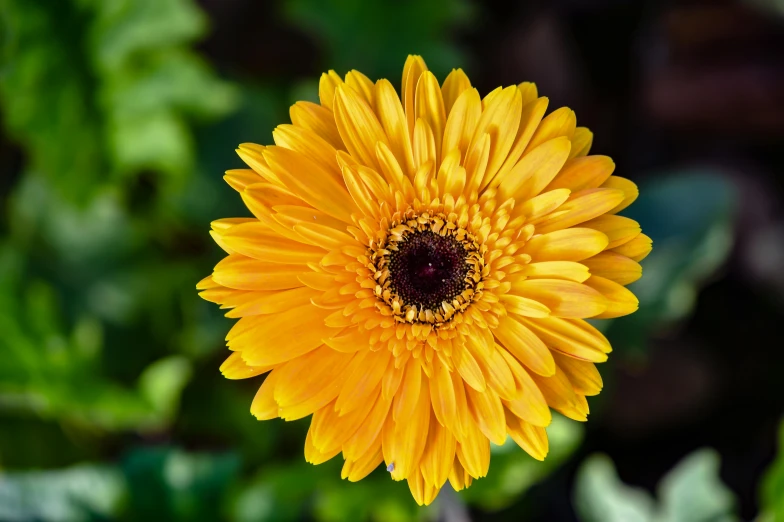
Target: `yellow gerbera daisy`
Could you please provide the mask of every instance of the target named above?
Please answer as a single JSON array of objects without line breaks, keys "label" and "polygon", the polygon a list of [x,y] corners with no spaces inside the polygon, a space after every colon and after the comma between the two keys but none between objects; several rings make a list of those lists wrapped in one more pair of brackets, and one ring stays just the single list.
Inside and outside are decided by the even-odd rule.
[{"label": "yellow gerbera daisy", "polygon": [[343,478],[359,481],[384,461],[394,480],[406,479],[418,504],[430,504],[448,478],[457,491],[488,472],[491,442],[502,445],[508,435],[537,460],[547,456],[550,408],[581,422],[588,414],[587,396],[598,394],[603,383],[594,363],[605,361],[611,348],[606,338],[583,318],[615,318],[637,310],[637,299],[625,286],[642,276],[638,261],[647,255],[652,245],[635,221],[616,215],[637,197],[637,188],[631,181],[612,175],[614,164],[607,156],[588,156],[592,132],[577,126],[574,112],[564,107],[544,116],[548,103],[531,82],[495,90],[482,99],[462,70],[453,70],[441,86],[420,57],[410,55],[404,67],[400,99],[389,80],[374,82],[355,70],[343,79],[333,71],[321,76],[318,104],[298,101],[290,110],[292,124],[281,125],[272,133],[276,146],[242,144],[237,152],[251,169],[227,171],[225,178],[239,193],[254,217],[217,220],[211,234],[228,255],[198,287],[202,297],[231,309],[226,316],[239,319],[226,337],[232,354],[220,369],[230,380],[268,373],[250,408],[257,419],[313,417],[305,442],[305,459],[316,465],[343,452]]}]

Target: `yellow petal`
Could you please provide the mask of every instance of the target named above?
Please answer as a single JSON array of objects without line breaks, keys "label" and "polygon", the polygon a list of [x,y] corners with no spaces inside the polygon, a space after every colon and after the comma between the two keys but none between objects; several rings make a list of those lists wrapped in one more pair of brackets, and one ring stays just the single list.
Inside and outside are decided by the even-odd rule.
[{"label": "yellow petal", "polygon": [[540,145],[555,138],[565,137],[570,141],[574,134],[576,126],[576,117],[574,112],[565,106],[554,111],[542,120],[526,149],[525,154],[533,150]]},{"label": "yellow petal", "polygon": [[583,261],[582,262],[590,271],[594,275],[608,279],[625,286],[639,279],[642,275],[642,267],[636,262],[627,257],[612,251],[605,251]]},{"label": "yellow petal", "polygon": [[328,347],[321,347],[300,357],[287,362],[278,369],[279,374],[279,380],[275,388],[274,398],[280,408],[279,416],[286,420],[295,420],[309,415],[333,401],[340,391],[340,376],[335,374],[334,369],[348,364],[354,354],[346,354],[334,351]]},{"label": "yellow petal", "polygon": [[642,233],[626,243],[612,250],[617,253],[618,253],[638,262],[645,258],[649,254],[652,249],[652,239],[643,233]]},{"label": "yellow petal", "polygon": [[583,227],[595,229],[607,235],[609,243],[606,249],[614,249],[632,240],[640,234],[641,230],[640,225],[635,221],[629,218],[615,215],[603,215],[582,224]]},{"label": "yellow petal", "polygon": [[259,420],[268,420],[278,417],[278,406],[274,399],[274,392],[278,379],[277,370],[272,370],[266,377],[264,381],[254,397],[250,410],[253,415]]},{"label": "yellow petal", "polygon": [[322,73],[319,84],[319,97],[322,106],[329,110],[333,110],[333,101],[337,87],[343,84],[343,81],[340,77],[334,70],[331,70],[326,73]]},{"label": "yellow petal", "polygon": [[353,70],[346,74],[345,84],[351,88],[362,97],[365,102],[372,108],[374,105],[374,83],[366,76],[357,70]]},{"label": "yellow petal", "polygon": [[411,358],[407,363],[404,376],[397,393],[394,398],[393,417],[396,422],[404,422],[415,410],[420,393],[422,380],[422,375],[420,363],[417,359]]},{"label": "yellow petal", "polygon": [[294,226],[294,231],[306,238],[309,242],[326,250],[338,250],[346,246],[358,245],[356,241],[353,237],[346,233],[329,226],[310,222],[303,222]]},{"label": "yellow petal", "polygon": [[499,195],[502,200],[512,197],[518,200],[526,200],[539,194],[557,174],[564,164],[568,156],[570,145],[570,141],[563,136],[546,142],[525,155],[503,178],[498,187]]},{"label": "yellow petal", "polygon": [[376,396],[372,396],[371,400],[367,401],[359,408],[341,416],[335,411],[334,402],[327,405],[314,413],[311,421],[313,445],[321,452],[330,453],[336,448],[341,448],[343,444],[353,437],[361,425],[366,422],[369,414],[376,401]]},{"label": "yellow petal", "polygon": [[558,189],[545,192],[525,201],[521,206],[515,209],[515,213],[526,217],[528,221],[533,221],[554,211],[560,207],[569,198],[570,192],[568,189]]},{"label": "yellow petal", "polygon": [[427,122],[421,118],[417,118],[413,136],[413,153],[415,166],[420,167],[429,162],[435,165],[437,162],[437,151],[432,130]]},{"label": "yellow petal", "polygon": [[593,133],[588,129],[584,127],[577,127],[571,140],[572,142],[572,149],[570,155],[570,159],[573,158],[587,156],[592,145],[593,139]]},{"label": "yellow petal", "polygon": [[448,152],[454,149],[459,149],[463,158],[467,155],[470,142],[474,135],[476,127],[482,114],[481,101],[480,97],[476,89],[468,89],[459,95],[447,117],[443,140],[442,150]]},{"label": "yellow petal", "polygon": [[[281,363],[309,352],[322,344],[322,339],[332,336],[336,330],[323,325],[323,320],[330,312],[310,305],[304,305],[281,313],[259,316],[259,323],[249,330],[230,341],[230,345],[240,347],[242,351],[244,360],[250,365],[265,365]],[[301,327],[306,320],[309,328]]]},{"label": "yellow petal", "polygon": [[357,460],[369,451],[378,440],[380,450],[380,436],[391,405],[391,398],[385,398],[381,393],[378,397],[365,422],[361,424],[356,432],[343,446],[343,452],[347,460]]},{"label": "yellow petal", "polygon": [[490,460],[490,450],[489,441],[479,429],[475,422],[469,419],[466,427],[467,433],[463,440],[457,446],[456,452],[461,464],[470,475],[475,478],[480,478],[486,476],[489,468]]},{"label": "yellow petal", "polygon": [[253,298],[231,310],[226,315],[226,317],[235,318],[276,313],[284,311],[291,308],[309,303],[310,301],[317,293],[310,288],[303,287],[288,290],[273,292],[255,292]]},{"label": "yellow petal", "polygon": [[583,223],[602,215],[622,201],[624,196],[622,191],[611,189],[599,188],[595,189],[586,189],[579,192],[573,192],[568,201],[559,207],[556,215],[549,219],[544,219],[536,224],[536,232],[545,234],[556,230],[560,230]]},{"label": "yellow petal", "polygon": [[416,88],[415,101],[415,111],[418,119],[423,119],[428,125],[433,134],[434,139],[436,164],[440,163],[441,153],[441,148],[446,118],[445,109],[440,87],[436,78],[430,71],[424,71],[421,76]]},{"label": "yellow petal", "polygon": [[476,390],[481,391],[485,390],[486,384],[484,376],[479,365],[474,357],[466,346],[456,342],[453,346],[453,361],[458,372],[462,378],[468,385]]},{"label": "yellow petal", "polygon": [[582,407],[577,395],[574,391],[567,377],[560,368],[556,368],[556,372],[553,376],[545,377],[534,375],[532,377],[542,392],[549,406],[559,412],[571,419],[579,421],[587,421],[587,412]]},{"label": "yellow petal", "polygon": [[510,294],[505,294],[499,299],[509,313],[531,317],[546,317],[550,312],[549,308],[540,302],[528,298]]},{"label": "yellow petal", "polygon": [[[403,171],[397,160],[389,147],[378,141],[376,151],[377,158],[382,172],[393,189],[402,193],[407,202],[414,199],[415,194],[411,179],[413,176],[413,171],[411,176]],[[413,166],[413,154],[410,160]],[[408,138],[406,129],[406,140]]]},{"label": "yellow petal", "polygon": [[636,185],[628,179],[617,176],[612,176],[603,183],[602,187],[616,189],[623,191],[625,195],[624,200],[619,205],[607,213],[616,214],[630,205],[636,200],[639,194],[639,191]]},{"label": "yellow petal", "polygon": [[364,478],[379,466],[383,461],[383,456],[380,444],[377,444],[356,460],[355,461],[345,460],[341,474],[341,478],[347,479],[351,482],[356,482]]},{"label": "yellow petal", "polygon": [[438,422],[452,431],[455,431],[457,410],[455,391],[450,374],[449,369],[445,366],[440,357],[435,357],[433,361],[433,368],[431,378],[429,381],[431,400],[433,411]]},{"label": "yellow petal", "polygon": [[321,464],[333,458],[340,452],[340,448],[333,448],[330,452],[326,453],[322,452],[313,445],[312,438],[313,426],[312,423],[307,433],[307,434],[304,446],[305,461],[314,465]]},{"label": "yellow petal", "polygon": [[[484,134],[489,134],[491,139],[490,157],[484,179],[489,182],[504,162],[515,140],[520,122],[522,107],[522,101],[521,94],[516,85],[504,89],[488,103],[479,120],[468,152],[478,145]],[[488,183],[483,182],[482,187]]]},{"label": "yellow petal", "polygon": [[311,130],[338,150],[346,150],[338,132],[331,110],[319,105],[305,101],[299,101],[290,108],[290,115],[292,123],[296,126]]},{"label": "yellow petal", "polygon": [[[356,408],[367,399],[380,384],[383,374],[387,367],[391,352],[383,349],[376,352],[369,350],[362,351],[356,355],[351,364],[345,369],[344,380],[335,407],[341,415]],[[335,365],[332,369],[334,372]]]},{"label": "yellow petal", "polygon": [[221,373],[228,379],[244,379],[254,377],[270,371],[273,367],[271,366],[249,366],[242,358],[240,352],[233,352],[221,366],[220,369]]},{"label": "yellow petal", "polygon": [[465,470],[460,462],[459,458],[455,456],[449,476],[449,481],[452,487],[456,492],[471,486],[472,478],[469,473]]},{"label": "yellow petal", "polygon": [[414,126],[417,118],[415,110],[415,98],[416,88],[422,73],[428,70],[426,65],[421,56],[413,55],[409,55],[404,65],[402,80],[401,100],[405,111],[408,125],[409,134],[413,137]]},{"label": "yellow petal", "polygon": [[636,311],[639,306],[639,302],[635,295],[623,286],[613,281],[594,275],[585,282],[586,285],[590,286],[599,292],[607,299],[608,303],[607,309],[601,314],[597,315],[596,318],[615,318],[630,314]]},{"label": "yellow petal", "polygon": [[615,169],[615,165],[612,159],[606,156],[595,155],[591,156],[574,158],[567,161],[564,167],[558,175],[548,186],[546,190],[552,190],[562,188],[570,189],[573,193],[586,189],[600,187],[611,175]]},{"label": "yellow petal", "polygon": [[453,69],[446,78],[441,88],[446,114],[448,115],[458,97],[465,91],[471,88],[471,84],[469,79],[462,69]]},{"label": "yellow petal", "polygon": [[377,169],[379,168],[375,155],[376,142],[381,141],[388,145],[387,137],[381,125],[372,109],[360,96],[350,89],[341,88],[337,89],[335,96],[335,120],[342,139],[351,155],[365,165]]},{"label": "yellow petal", "polygon": [[606,235],[593,229],[581,228],[571,228],[534,236],[526,244],[522,252],[531,256],[534,261],[580,261],[601,252],[608,245],[608,239]]},{"label": "yellow petal", "polygon": [[526,319],[521,316],[512,317],[508,316],[500,319],[499,327],[492,331],[503,346],[523,364],[534,372],[543,375],[552,375],[555,370],[555,364],[549,349],[534,333],[519,321]]},{"label": "yellow petal", "polygon": [[[526,102],[526,95],[521,89],[521,95],[523,95],[523,106],[521,118],[517,134],[511,149],[508,154],[503,164],[494,177],[488,181],[490,187],[497,187],[501,181],[517,163],[526,148],[543,117],[548,105],[549,100],[545,97]],[[535,97],[536,89],[534,85],[533,89]],[[530,88],[525,89],[530,95]]]},{"label": "yellow petal", "polygon": [[225,171],[224,179],[230,186],[239,192],[241,192],[248,186],[254,184],[261,183],[265,181],[258,173],[251,169],[233,169]]},{"label": "yellow petal", "polygon": [[603,382],[600,374],[594,363],[577,359],[555,352],[553,353],[557,364],[567,377],[575,391],[579,394],[589,396],[594,396],[599,394],[603,387]]},{"label": "yellow petal", "polygon": [[[357,328],[350,328],[343,331],[338,335],[330,337],[324,339],[324,343],[334,350],[347,353],[351,353],[362,350],[368,349],[370,345],[370,333],[366,330],[361,330]],[[329,321],[325,321],[325,324],[329,325]]]},{"label": "yellow petal", "polygon": [[337,163],[336,156],[337,151],[334,146],[325,141],[314,132],[303,128],[292,125],[279,125],[273,132],[273,139],[277,145],[298,152],[323,166],[336,180],[340,180],[340,170]]},{"label": "yellow petal", "polygon": [[503,400],[504,406],[517,416],[537,426],[547,426],[551,423],[552,417],[547,402],[536,384],[530,375],[514,357],[506,350],[499,350],[506,361],[514,377],[519,392],[518,396],[511,400]]},{"label": "yellow petal", "polygon": [[350,215],[357,210],[349,195],[341,183],[331,176],[325,168],[302,155],[281,147],[269,147],[265,150],[264,157],[287,188],[309,204],[329,215],[347,223],[352,223]]},{"label": "yellow petal", "polygon": [[406,174],[414,172],[414,164],[411,140],[405,113],[393,86],[388,80],[382,79],[377,82],[375,87],[376,105],[379,120],[388,138],[389,148],[395,156],[399,165],[403,167]]},{"label": "yellow petal", "polygon": [[559,279],[528,279],[521,281],[517,281],[512,284],[512,293],[544,304],[553,316],[558,317],[583,318],[592,317],[604,312],[607,308],[606,300],[600,293],[594,290],[589,286],[577,282]]},{"label": "yellow petal", "polygon": [[569,261],[545,261],[543,262],[529,263],[523,267],[519,274],[534,279],[561,279],[581,283],[588,279],[591,275],[586,264]]},{"label": "yellow petal", "polygon": [[[404,417],[398,416],[395,422],[394,443],[395,448],[393,478],[399,480],[419,470],[421,457],[424,451],[427,440],[431,415],[430,398],[429,393],[418,393],[414,407],[408,415]],[[427,378],[422,376],[424,389],[428,389],[429,385]]]},{"label": "yellow petal", "polygon": [[262,261],[274,263],[297,263],[304,264],[310,262],[317,262],[326,254],[323,249],[299,243],[270,232],[267,228],[259,222],[242,224],[234,227],[222,235],[222,240],[233,250],[243,255]]},{"label": "yellow petal", "polygon": [[549,444],[547,434],[544,428],[536,426],[522,420],[507,412],[507,430],[511,438],[527,453],[537,460],[543,461],[549,452]]},{"label": "yellow petal", "polygon": [[455,456],[456,446],[456,441],[454,436],[450,431],[439,423],[432,415],[428,432],[428,438],[422,455],[420,468],[424,478],[427,483],[432,484],[439,488],[446,482],[452,467]]},{"label": "yellow petal", "polygon": [[607,355],[611,350],[611,346],[605,337],[593,327],[581,319],[565,319],[552,317],[537,319],[520,318],[520,320],[551,348],[573,357],[593,362],[603,362],[607,359]]},{"label": "yellow petal", "polygon": [[302,273],[309,270],[304,265],[290,265],[260,261],[243,256],[231,255],[219,262],[214,269],[213,278],[216,282],[226,287],[244,290],[260,290],[264,291],[281,290],[301,287],[302,284],[297,277]]}]

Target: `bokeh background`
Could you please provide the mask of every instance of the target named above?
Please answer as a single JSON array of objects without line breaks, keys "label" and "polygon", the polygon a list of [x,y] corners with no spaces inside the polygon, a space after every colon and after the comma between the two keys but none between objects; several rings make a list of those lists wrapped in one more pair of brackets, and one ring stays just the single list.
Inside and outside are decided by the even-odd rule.
[{"label": "bokeh background", "polygon": [[[784,5],[781,0],[701,1],[568,0],[517,2],[454,0],[290,0],[0,0],[0,521],[190,520],[251,522],[272,520],[685,522],[784,521],[784,341]],[[644,278],[633,286],[641,302],[639,313],[604,324],[616,352],[601,368],[606,391],[590,401],[592,413],[587,425],[557,417],[549,430],[552,454],[541,464],[510,443],[494,448],[489,476],[458,495],[446,486],[434,506],[417,509],[404,483],[393,483],[381,468],[357,485],[340,480],[340,458],[317,467],[305,463],[301,450],[308,420],[257,422],[247,411],[259,381],[226,381],[218,372],[230,323],[215,306],[198,298],[194,286],[222,256],[208,235],[210,220],[249,214],[221,178],[224,170],[242,166],[232,149],[241,142],[270,143],[273,126],[288,121],[288,107],[297,99],[317,99],[317,78],[322,71],[359,69],[372,78],[388,77],[398,86],[406,54],[420,53],[441,80],[452,67],[463,67],[483,93],[501,84],[535,81],[553,108],[568,104],[595,134],[593,151],[614,157],[618,173],[639,183],[642,196],[629,212],[654,240],[655,250],[644,262]]]}]

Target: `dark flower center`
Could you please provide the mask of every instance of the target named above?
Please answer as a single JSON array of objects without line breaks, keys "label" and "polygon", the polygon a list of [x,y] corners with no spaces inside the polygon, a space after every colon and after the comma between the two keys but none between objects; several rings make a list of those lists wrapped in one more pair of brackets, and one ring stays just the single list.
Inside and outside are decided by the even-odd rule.
[{"label": "dark flower center", "polygon": [[465,279],[471,266],[467,263],[468,253],[461,243],[450,235],[443,236],[428,230],[410,233],[397,245],[398,249],[390,252],[388,266],[390,277],[390,288],[408,305],[414,305],[421,309],[438,310],[442,302],[450,302],[464,291],[466,287]]}]

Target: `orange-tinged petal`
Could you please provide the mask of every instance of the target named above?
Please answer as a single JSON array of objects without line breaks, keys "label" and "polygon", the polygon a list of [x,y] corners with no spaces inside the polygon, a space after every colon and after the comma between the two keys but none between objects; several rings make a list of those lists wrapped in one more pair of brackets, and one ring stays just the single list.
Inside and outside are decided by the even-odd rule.
[{"label": "orange-tinged petal", "polygon": [[420,469],[426,482],[439,488],[446,482],[452,467],[455,456],[456,446],[456,439],[450,430],[444,427],[436,420],[432,415],[428,432],[428,437],[420,463]]},{"label": "orange-tinged petal", "polygon": [[383,456],[380,442],[355,461],[345,460],[341,474],[341,478],[347,479],[351,482],[355,482],[364,478],[379,466],[383,461]]},{"label": "orange-tinged petal", "polygon": [[333,402],[318,410],[313,414],[311,425],[313,433],[313,444],[320,451],[324,453],[330,453],[337,448],[342,448],[343,444],[351,438],[366,421],[377,397],[373,397],[359,408],[341,417],[335,410]]},{"label": "orange-tinged petal", "polygon": [[[394,438],[395,442],[394,469],[391,476],[396,480],[400,480],[418,471],[420,466],[420,460],[425,449],[431,416],[430,393],[418,393],[414,407],[407,417],[398,416],[395,422]],[[428,389],[429,384],[426,377],[422,376],[424,389]]]},{"label": "orange-tinged petal", "polygon": [[516,295],[508,294],[504,294],[499,298],[509,313],[531,317],[545,317],[549,315],[550,309],[539,301]]},{"label": "orange-tinged petal", "polygon": [[455,491],[459,491],[468,487],[471,485],[472,479],[471,475],[465,470],[460,462],[459,458],[455,456],[449,476],[449,480],[450,484]]},{"label": "orange-tinged petal", "polygon": [[301,273],[308,270],[306,266],[294,264],[290,265],[260,261],[235,254],[227,257],[217,264],[213,273],[213,279],[218,283],[226,287],[244,290],[258,290],[267,291],[282,290],[300,287],[303,286],[298,277]]},{"label": "orange-tinged petal", "polygon": [[561,279],[581,283],[588,279],[591,275],[588,268],[583,262],[579,263],[572,261],[545,261],[526,264],[519,273],[531,279]]},{"label": "orange-tinged petal", "polygon": [[355,434],[343,444],[343,451],[347,460],[356,460],[369,451],[374,445],[378,441],[380,449],[380,439],[383,427],[386,420],[392,403],[391,398],[385,398],[381,393],[376,400],[365,422],[361,424]]},{"label": "orange-tinged petal", "polygon": [[456,451],[458,457],[461,464],[470,475],[475,478],[480,478],[486,476],[489,468],[490,460],[490,451],[489,440],[482,433],[474,421],[470,419],[466,426],[467,433],[463,440],[458,443]]},{"label": "orange-tinged petal", "polygon": [[404,376],[394,400],[393,411],[393,417],[396,422],[404,422],[414,411],[418,402],[423,378],[419,360],[412,358],[407,363]]},{"label": "orange-tinged petal", "polygon": [[304,446],[305,461],[314,465],[321,464],[331,459],[340,453],[340,448],[333,448],[327,453],[322,452],[313,445],[312,438],[313,427],[312,423],[307,433],[307,434]]}]

